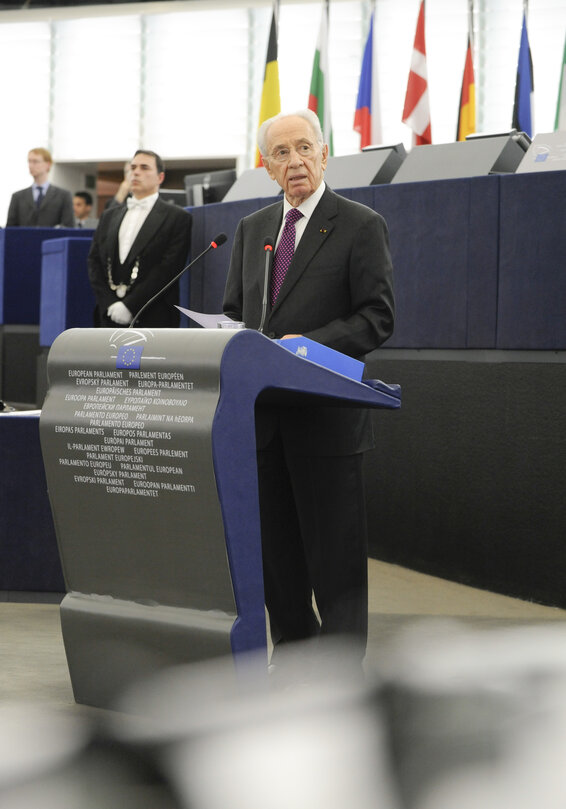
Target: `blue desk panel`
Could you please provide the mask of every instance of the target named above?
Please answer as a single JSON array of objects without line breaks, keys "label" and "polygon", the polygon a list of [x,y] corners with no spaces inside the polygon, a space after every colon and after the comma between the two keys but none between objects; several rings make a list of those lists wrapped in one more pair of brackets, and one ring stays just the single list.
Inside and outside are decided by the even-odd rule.
[{"label": "blue desk panel", "polygon": [[0,231],[0,324],[38,325],[40,313],[41,267],[41,250],[43,242],[50,239],[82,235],[83,238],[91,238],[93,230],[86,230],[55,228],[6,228]]},{"label": "blue desk panel", "polygon": [[91,239],[72,237],[48,240],[42,244],[42,254],[40,320],[40,346],[48,347],[61,332],[69,328],[80,327],[92,327],[95,300],[88,277],[87,260]]},{"label": "blue desk panel", "polygon": [[501,178],[501,208],[497,348],[508,349],[566,349],[566,170],[546,173],[530,173]]},{"label": "blue desk panel", "polygon": [[[496,325],[499,198],[499,177],[482,177],[458,180],[377,186],[339,191],[342,195],[367,205],[385,216],[389,229],[394,268],[394,281],[397,310],[395,332],[387,344],[391,347],[420,348],[494,348]],[[247,200],[193,209],[193,254],[197,254],[220,231],[228,235],[228,244],[209,254],[191,273],[191,309],[213,313],[220,311],[232,244],[237,224],[241,218],[273,202],[276,198]]]},{"label": "blue desk panel", "polygon": [[39,440],[39,415],[16,414],[0,415],[0,467],[2,471],[0,478],[0,590],[17,591],[64,592],[64,583],[52,516]]},{"label": "blue desk panel", "polygon": [[395,330],[387,345],[392,348],[489,348],[494,346],[496,324],[497,276],[497,235],[499,196],[499,183],[496,177],[486,177],[372,187],[373,198],[366,204],[383,215],[389,228],[394,271],[394,284],[396,300],[396,317]]},{"label": "blue desk panel", "polygon": [[[566,171],[546,174],[498,175],[453,180],[374,186],[340,191],[343,195],[363,203],[383,214],[389,226],[397,310],[395,332],[387,345],[392,348],[453,349],[475,348],[496,349],[566,349],[566,276],[563,271],[566,244],[562,200]],[[191,256],[197,256],[221,231],[227,234],[227,243],[206,255],[181,280],[180,305],[208,313],[220,312],[234,234],[240,219],[277,199],[244,200],[191,208],[193,219]],[[41,244],[46,238],[77,237],[78,231],[12,228],[0,232],[0,323],[38,324]],[[60,312],[58,327],[42,334],[41,345],[51,344],[54,332],[65,322],[66,314]],[[76,302],[81,311],[91,305],[90,299]]]},{"label": "blue desk panel", "polygon": [[[217,249],[210,252],[192,268],[190,276],[190,309],[210,313],[218,313],[222,311],[222,300],[230,259],[230,254],[236,229],[240,219],[274,202],[276,198],[268,199],[256,199],[206,205],[192,209],[193,220],[191,252],[192,256],[196,256],[220,233],[227,233],[227,242]],[[259,245],[262,253],[263,245]]]}]

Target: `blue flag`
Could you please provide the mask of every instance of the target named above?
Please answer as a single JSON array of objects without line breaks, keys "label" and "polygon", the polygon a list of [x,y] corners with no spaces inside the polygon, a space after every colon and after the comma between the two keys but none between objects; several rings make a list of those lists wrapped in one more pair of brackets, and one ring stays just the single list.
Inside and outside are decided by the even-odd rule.
[{"label": "blue flag", "polygon": [[116,366],[117,369],[131,369],[138,370],[140,367],[142,354],[144,346],[142,345],[120,346],[117,353]]},{"label": "blue flag", "polygon": [[523,131],[532,138],[533,132],[533,118],[532,103],[534,88],[534,82],[532,61],[528,37],[525,12],[523,19],[516,82],[512,126],[519,131]]}]

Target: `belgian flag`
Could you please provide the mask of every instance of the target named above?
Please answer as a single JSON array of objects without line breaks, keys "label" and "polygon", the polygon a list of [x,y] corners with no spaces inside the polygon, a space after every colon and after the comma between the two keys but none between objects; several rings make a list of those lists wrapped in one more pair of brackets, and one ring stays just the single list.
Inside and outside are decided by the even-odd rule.
[{"label": "belgian flag", "polygon": [[[268,44],[259,116],[258,127],[266,120],[277,114],[281,111],[280,90],[278,66],[278,52],[277,29],[278,3],[276,2],[273,7],[273,11]],[[259,149],[256,148],[256,155],[255,166],[259,167],[263,165]]]}]

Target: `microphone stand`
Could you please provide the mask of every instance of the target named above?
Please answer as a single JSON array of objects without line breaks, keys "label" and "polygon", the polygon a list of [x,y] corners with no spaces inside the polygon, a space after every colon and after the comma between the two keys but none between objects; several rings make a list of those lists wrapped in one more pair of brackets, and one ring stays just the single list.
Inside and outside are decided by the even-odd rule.
[{"label": "microphone stand", "polygon": [[128,328],[132,328],[142,313],[159,297],[165,292],[189,269],[207,253],[212,249],[214,249],[226,242],[227,238],[226,234],[221,233],[212,240],[207,247],[175,276],[161,289],[144,304],[134,316],[130,322]]},{"label": "microphone stand", "polygon": [[269,284],[269,274],[270,260],[273,250],[273,240],[266,237],[264,246],[265,254],[264,284],[262,306],[262,312],[260,324],[258,332],[263,333],[264,326],[266,317],[268,288]]}]

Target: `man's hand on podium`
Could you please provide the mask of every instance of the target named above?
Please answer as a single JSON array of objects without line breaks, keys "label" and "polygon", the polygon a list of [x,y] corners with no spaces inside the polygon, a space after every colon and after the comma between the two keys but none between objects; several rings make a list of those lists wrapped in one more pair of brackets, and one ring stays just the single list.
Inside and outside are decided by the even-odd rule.
[{"label": "man's hand on podium", "polygon": [[108,307],[107,312],[108,317],[113,321],[119,325],[128,325],[132,319],[132,315],[127,307],[120,301],[116,301]]}]

